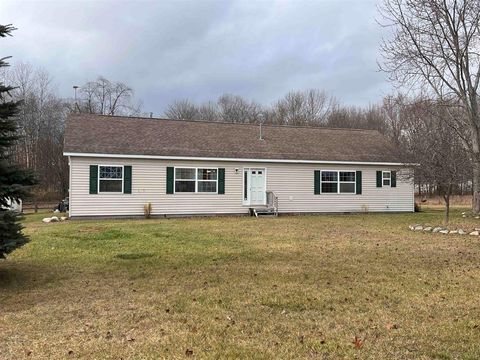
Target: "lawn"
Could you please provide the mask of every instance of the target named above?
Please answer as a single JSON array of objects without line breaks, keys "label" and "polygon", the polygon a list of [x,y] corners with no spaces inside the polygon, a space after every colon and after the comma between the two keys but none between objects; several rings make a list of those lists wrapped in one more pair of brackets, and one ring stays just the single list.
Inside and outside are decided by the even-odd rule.
[{"label": "lawn", "polygon": [[[224,358],[417,359],[480,359],[480,237],[410,232],[407,225],[415,223],[441,223],[442,213],[435,209],[418,214],[381,214],[281,217],[274,219],[257,219],[245,217],[139,220],[74,221],[49,224],[41,223],[42,214],[26,216],[26,231],[32,241],[0,264],[0,359],[32,358],[145,359],[174,358]],[[454,209],[453,222],[467,227],[480,226],[480,220],[462,218],[459,209]]]}]

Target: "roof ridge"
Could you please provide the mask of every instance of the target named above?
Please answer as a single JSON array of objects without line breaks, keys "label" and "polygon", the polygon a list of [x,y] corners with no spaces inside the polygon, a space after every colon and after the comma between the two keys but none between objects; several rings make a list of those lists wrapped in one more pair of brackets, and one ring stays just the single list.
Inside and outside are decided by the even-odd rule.
[{"label": "roof ridge", "polygon": [[[112,118],[123,118],[130,119],[153,120],[171,121],[178,122],[201,123],[207,123],[227,125],[256,126],[260,125],[257,123],[239,123],[223,121],[202,120],[186,119],[175,119],[156,117],[135,116],[119,115],[93,114],[87,113],[74,113],[68,115],[73,116],[103,117]],[[299,125],[277,124],[261,124],[265,127],[289,128],[312,129],[326,130],[341,131],[351,131],[368,132],[372,132],[381,133],[377,130],[373,129],[349,128],[331,127],[317,126]]]}]

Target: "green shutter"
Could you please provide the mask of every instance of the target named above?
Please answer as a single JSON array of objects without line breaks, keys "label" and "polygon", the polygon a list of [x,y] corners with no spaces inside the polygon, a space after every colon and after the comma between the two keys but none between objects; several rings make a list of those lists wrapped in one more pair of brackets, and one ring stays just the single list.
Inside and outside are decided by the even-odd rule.
[{"label": "green shutter", "polygon": [[396,171],[391,171],[391,187],[396,187],[397,179],[396,175]]},{"label": "green shutter", "polygon": [[166,193],[169,194],[173,194],[174,192],[174,167],[167,167],[166,180]]},{"label": "green shutter", "polygon": [[382,171],[377,171],[376,174],[376,187],[382,187]]},{"label": "green shutter", "polygon": [[320,170],[315,170],[314,173],[314,194],[316,195],[320,194],[320,178],[321,174]]},{"label": "green shutter", "polygon": [[223,168],[219,168],[218,171],[218,194],[225,194],[225,169]]},{"label": "green shutter", "polygon": [[124,166],[124,194],[131,194],[132,192],[132,166]]},{"label": "green shutter", "polygon": [[362,194],[362,171],[356,171],[356,194]]},{"label": "green shutter", "polygon": [[92,194],[97,194],[98,192],[98,165],[90,165],[89,187],[89,193]]}]

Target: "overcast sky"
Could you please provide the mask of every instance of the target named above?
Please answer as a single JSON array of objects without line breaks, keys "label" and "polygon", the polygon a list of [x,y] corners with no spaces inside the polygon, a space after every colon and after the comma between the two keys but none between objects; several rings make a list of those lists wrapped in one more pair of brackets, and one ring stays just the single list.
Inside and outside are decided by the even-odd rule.
[{"label": "overcast sky", "polygon": [[224,93],[238,94],[268,105],[289,91],[313,88],[323,89],[344,103],[354,105],[366,105],[378,101],[392,89],[384,74],[378,71],[376,62],[379,58],[378,47],[382,31],[374,20],[377,15],[375,0],[209,1],[202,0],[186,1],[95,1],[91,0],[75,1],[37,1],[0,0],[0,22],[14,24],[18,29],[12,38],[1,40],[0,56],[13,55],[12,62],[27,62],[45,68],[53,77],[60,96],[72,96],[72,85],[80,85],[101,75],[130,85],[144,104],[144,111],[161,115],[166,105],[175,99],[189,98],[197,102],[213,99]]}]

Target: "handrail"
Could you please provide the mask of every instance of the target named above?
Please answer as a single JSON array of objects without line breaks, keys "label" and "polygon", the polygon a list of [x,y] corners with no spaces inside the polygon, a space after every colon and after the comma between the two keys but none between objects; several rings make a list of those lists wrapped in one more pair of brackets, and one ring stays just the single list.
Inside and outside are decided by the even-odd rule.
[{"label": "handrail", "polygon": [[268,207],[273,209],[275,216],[278,216],[278,197],[274,191],[268,190],[266,191],[267,203]]}]

